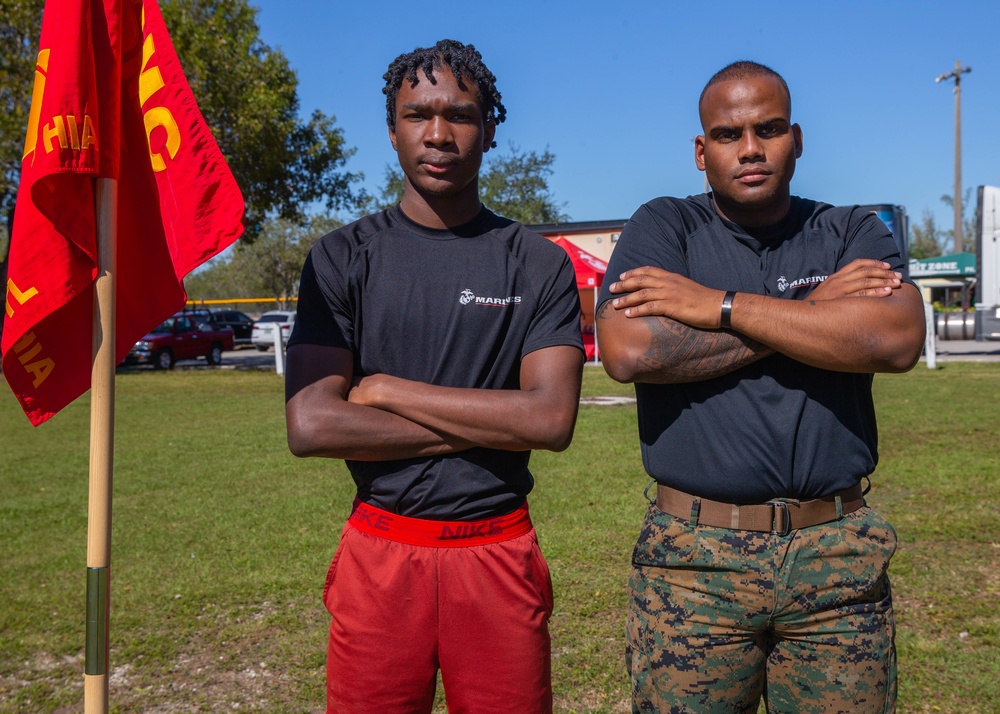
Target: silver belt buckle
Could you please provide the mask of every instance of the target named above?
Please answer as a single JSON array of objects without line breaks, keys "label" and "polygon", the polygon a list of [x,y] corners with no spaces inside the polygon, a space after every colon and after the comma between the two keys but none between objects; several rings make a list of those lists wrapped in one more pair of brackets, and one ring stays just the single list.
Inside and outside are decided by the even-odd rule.
[{"label": "silver belt buckle", "polygon": [[[775,500],[765,503],[772,508],[771,530],[771,534],[782,536],[787,536],[791,530],[791,520],[787,502],[779,500]],[[783,527],[780,531],[775,527],[779,513],[783,513]]]}]

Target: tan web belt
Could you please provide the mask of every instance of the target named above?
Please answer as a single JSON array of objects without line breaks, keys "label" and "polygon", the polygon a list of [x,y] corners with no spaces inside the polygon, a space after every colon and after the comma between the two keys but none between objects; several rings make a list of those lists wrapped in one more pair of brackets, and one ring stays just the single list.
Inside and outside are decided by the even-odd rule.
[{"label": "tan web belt", "polygon": [[837,520],[865,505],[861,483],[855,486],[830,496],[805,501],[785,500],[773,500],[763,504],[751,505],[730,504],[693,496],[661,484],[657,485],[656,507],[665,513],[678,518],[695,521],[700,525],[787,535],[790,531]]}]

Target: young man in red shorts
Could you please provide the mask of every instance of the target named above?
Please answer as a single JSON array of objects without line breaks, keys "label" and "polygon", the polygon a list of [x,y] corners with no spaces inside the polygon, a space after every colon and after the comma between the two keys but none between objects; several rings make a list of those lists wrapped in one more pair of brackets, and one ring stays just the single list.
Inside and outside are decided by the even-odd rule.
[{"label": "young man in red shorts", "polygon": [[534,482],[527,466],[531,449],[563,450],[569,445],[576,419],[583,357],[579,325],[579,300],[571,265],[561,248],[482,207],[478,190],[479,166],[506,114],[492,75],[473,46],[447,40],[396,58],[385,75],[389,136],[406,179],[401,204],[334,231],[316,243],[303,269],[296,326],[289,342],[286,390],[287,437],[293,454],[345,459],[359,491],[328,575],[323,599],[332,616],[328,654],[328,712],[430,712],[439,669],[450,712],[551,712],[549,620],[552,606],[551,582],[528,515],[526,497]]}]

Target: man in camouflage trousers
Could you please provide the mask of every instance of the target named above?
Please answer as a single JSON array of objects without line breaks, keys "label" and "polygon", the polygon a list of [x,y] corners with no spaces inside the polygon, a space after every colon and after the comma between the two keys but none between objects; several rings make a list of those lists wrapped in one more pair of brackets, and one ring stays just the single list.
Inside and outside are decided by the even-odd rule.
[{"label": "man in camouflage trousers", "polygon": [[756,712],[762,695],[770,712],[891,712],[896,704],[894,629],[887,565],[897,543],[891,525],[864,502],[862,486],[877,464],[877,434],[871,390],[873,372],[905,372],[918,361],[924,337],[923,306],[889,231],[875,216],[857,207],[838,208],[790,195],[790,180],[803,147],[801,127],[791,122],[791,98],[785,81],[771,69],[752,62],[737,62],[721,70],[707,84],[698,103],[704,133],[695,140],[696,165],[706,172],[712,193],[680,199],[660,198],[643,205],[624,228],[611,260],[597,316],[604,366],[615,380],[635,383],[643,464],[657,485],[633,557],[627,625],[627,653],[635,712]]}]

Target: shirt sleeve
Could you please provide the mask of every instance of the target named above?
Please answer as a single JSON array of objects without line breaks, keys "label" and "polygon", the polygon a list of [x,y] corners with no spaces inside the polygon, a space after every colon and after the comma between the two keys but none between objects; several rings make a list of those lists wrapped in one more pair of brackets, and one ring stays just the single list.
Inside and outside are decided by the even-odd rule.
[{"label": "shirt sleeve", "polygon": [[837,265],[837,269],[842,268],[855,259],[864,258],[881,260],[889,264],[892,269],[902,273],[906,282],[912,283],[908,273],[908,267],[900,254],[892,234],[877,215],[860,207],[853,207],[850,219],[850,229],[843,255]]},{"label": "shirt sleeve", "polygon": [[640,207],[624,227],[610,259],[608,268],[598,301],[599,305],[617,295],[610,294],[609,285],[618,280],[622,273],[631,269],[648,266],[659,268],[690,278],[688,265],[683,247],[679,238],[681,232],[675,223],[680,221],[672,205],[662,200],[656,207],[646,204]]},{"label": "shirt sleeve", "polygon": [[555,259],[531,261],[537,265],[542,264],[550,267],[534,281],[539,287],[537,308],[533,317],[523,344],[521,358],[531,352],[548,347],[566,345],[583,349],[581,326],[581,297],[576,285],[575,273],[569,258],[560,247],[547,244],[562,254],[560,261]]},{"label": "shirt sleeve", "polygon": [[[337,240],[332,236],[327,236],[316,243],[305,261],[300,282],[296,321],[289,339],[289,346],[302,343],[344,348],[355,352],[354,331],[354,313],[352,309],[349,291],[348,270],[350,256],[343,240]],[[331,251],[331,247],[342,249]]]}]

